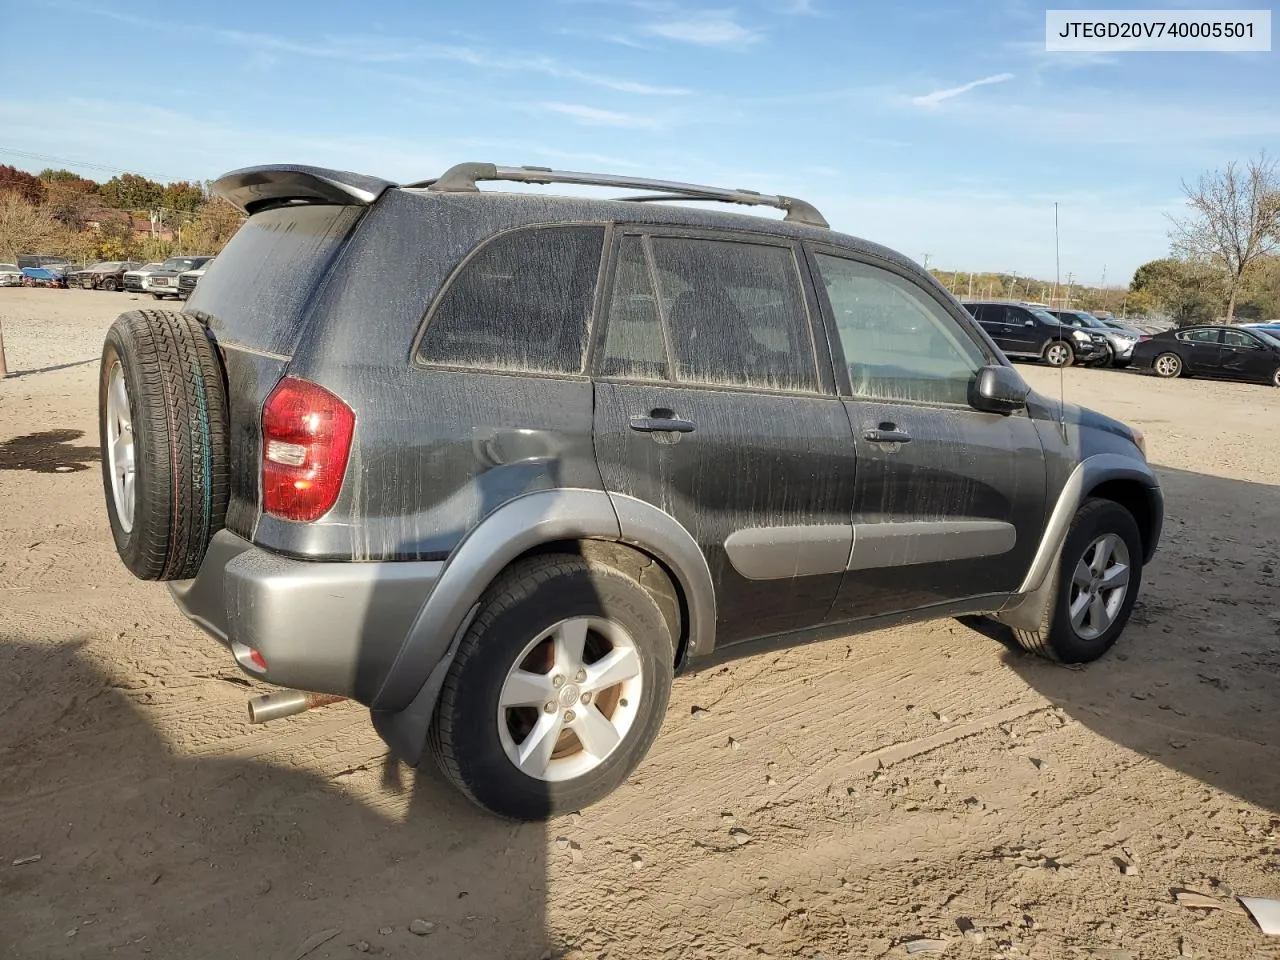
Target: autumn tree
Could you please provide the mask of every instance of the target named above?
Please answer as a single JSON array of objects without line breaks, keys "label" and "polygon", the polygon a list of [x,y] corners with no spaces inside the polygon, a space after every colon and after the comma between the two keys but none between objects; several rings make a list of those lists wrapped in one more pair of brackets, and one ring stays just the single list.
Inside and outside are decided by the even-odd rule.
[{"label": "autumn tree", "polygon": [[126,173],[114,177],[101,186],[100,191],[107,204],[115,209],[128,210],[147,210],[160,204],[164,189],[162,185],[138,174]]},{"label": "autumn tree", "polygon": [[179,211],[194,214],[205,200],[205,193],[199,184],[182,181],[168,183],[163,189],[160,200],[160,205],[172,211]]},{"label": "autumn tree", "polygon": [[20,191],[0,191],[0,261],[13,263],[20,254],[60,252],[54,249],[64,244],[65,234],[60,224],[50,216],[46,210],[26,199]]},{"label": "autumn tree", "polygon": [[1194,186],[1182,183],[1190,213],[1184,218],[1173,218],[1172,239],[1175,251],[1187,259],[1207,264],[1220,275],[1227,300],[1225,322],[1233,322],[1237,303],[1251,271],[1260,260],[1276,251],[1280,242],[1280,173],[1275,162],[1263,152],[1242,167],[1233,161],[1225,169],[1202,174]]},{"label": "autumn tree", "polygon": [[219,253],[244,222],[245,218],[235,207],[220,198],[214,197],[205,202],[200,208],[192,224],[182,232],[182,248],[196,255],[207,255]]},{"label": "autumn tree", "polygon": [[84,229],[87,221],[93,219],[103,205],[103,200],[98,191],[96,182],[73,176],[69,178],[59,178],[45,181],[46,195],[44,205],[52,217],[71,229],[76,230]]},{"label": "autumn tree", "polygon": [[0,165],[0,193],[15,193],[28,202],[34,204],[39,204],[44,200],[45,186],[40,178],[10,165]]},{"label": "autumn tree", "polygon": [[1130,292],[1160,307],[1180,325],[1211,322],[1222,308],[1223,296],[1220,273],[1203,263],[1172,258],[1166,258],[1145,263],[1136,270],[1130,286]]}]

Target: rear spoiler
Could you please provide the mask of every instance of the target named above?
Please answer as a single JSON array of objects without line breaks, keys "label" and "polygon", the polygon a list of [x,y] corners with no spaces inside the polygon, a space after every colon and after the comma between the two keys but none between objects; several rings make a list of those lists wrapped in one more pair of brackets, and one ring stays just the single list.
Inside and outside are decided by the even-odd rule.
[{"label": "rear spoiler", "polygon": [[348,172],[301,165],[278,164],[244,168],[227,173],[213,183],[212,192],[249,215],[267,208],[294,203],[313,204],[368,205],[374,203],[383,192],[397,185],[381,179]]}]

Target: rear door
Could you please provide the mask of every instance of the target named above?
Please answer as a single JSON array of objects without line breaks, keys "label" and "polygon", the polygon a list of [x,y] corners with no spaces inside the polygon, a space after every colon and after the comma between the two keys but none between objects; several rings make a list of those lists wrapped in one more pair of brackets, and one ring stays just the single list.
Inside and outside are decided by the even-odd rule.
[{"label": "rear door", "polygon": [[817,302],[803,275],[798,247],[788,240],[709,233],[667,232],[618,229],[605,320],[595,356],[596,402],[594,430],[597,459],[606,490],[652,503],[677,519],[702,547],[716,588],[718,646],[820,623],[825,619],[838,590],[850,549],[856,456],[846,413],[834,393],[830,356],[816,329]]},{"label": "rear door", "polygon": [[852,619],[913,610],[976,596],[1009,593],[1017,588],[1038,545],[1046,510],[1046,471],[1038,433],[1025,412],[1006,416],[974,410],[968,397],[978,369],[996,360],[944,303],[904,271],[833,248],[815,247],[810,251],[830,335],[837,376],[854,435],[858,461],[853,511],[854,541],[849,564],[831,618]]},{"label": "rear door", "polygon": [[1047,339],[1055,335],[1057,331],[1024,308],[1006,304],[1005,311],[1012,351],[1023,356],[1039,356]]},{"label": "rear door", "polygon": [[1219,374],[1221,363],[1221,331],[1217,328],[1206,328],[1189,331],[1181,338],[1186,345],[1187,360],[1190,371],[1194,373],[1211,374]]}]

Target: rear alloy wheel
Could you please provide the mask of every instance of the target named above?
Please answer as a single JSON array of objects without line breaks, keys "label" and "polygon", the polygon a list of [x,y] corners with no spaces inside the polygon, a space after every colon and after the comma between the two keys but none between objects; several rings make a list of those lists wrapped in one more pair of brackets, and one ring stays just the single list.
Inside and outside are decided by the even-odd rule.
[{"label": "rear alloy wheel", "polygon": [[674,658],[672,638],[658,605],[640,584],[615,568],[574,555],[546,555],[515,563],[485,592],[477,615],[460,644],[440,695],[430,734],[430,747],[441,770],[466,796],[491,813],[515,820],[538,820],[590,806],[622,784],[645,756],[661,725],[669,697]]},{"label": "rear alloy wheel", "polygon": [[1160,355],[1154,360],[1152,368],[1156,375],[1162,378],[1175,378],[1181,375],[1183,368],[1182,359],[1175,353],[1165,353]]},{"label": "rear alloy wheel", "polygon": [[1044,350],[1044,359],[1051,366],[1060,368],[1071,365],[1074,360],[1074,352],[1071,346],[1064,341],[1051,341]]},{"label": "rear alloy wheel", "polygon": [[1273,374],[1272,378],[1272,382],[1273,386],[1280,387],[1280,368],[1279,366]]},{"label": "rear alloy wheel", "polygon": [[1055,576],[1054,598],[1038,631],[1014,630],[1017,639],[1025,649],[1062,662],[1079,663],[1098,659],[1113,645],[1127,623],[1142,580],[1142,542],[1135,519],[1125,507],[1106,499],[1090,499],[1079,509],[1066,538]]}]

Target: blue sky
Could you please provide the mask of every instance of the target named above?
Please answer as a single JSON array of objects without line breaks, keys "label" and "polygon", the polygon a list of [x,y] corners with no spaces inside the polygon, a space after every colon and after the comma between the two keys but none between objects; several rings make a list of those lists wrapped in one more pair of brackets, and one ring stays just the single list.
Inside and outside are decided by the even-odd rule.
[{"label": "blue sky", "polygon": [[[879,241],[943,269],[1001,270],[1053,277],[1053,202],[1060,202],[1062,278],[1125,283],[1137,265],[1168,251],[1166,214],[1180,206],[1180,180],[1264,149],[1280,155],[1277,54],[1150,53],[1115,55],[1044,53],[1044,6],[1021,1],[857,3],[832,0],[543,0],[539,2],[229,2],[201,4],[27,0],[19,16],[48,28],[0,31],[0,161],[35,170],[49,164],[36,154],[136,170],[161,178],[210,178],[235,167],[274,162],[315,163],[405,180],[427,178],[460,159],[613,171],[798,195],[817,204],[837,229]],[[111,173],[81,166],[81,171],[104,180]]]}]

